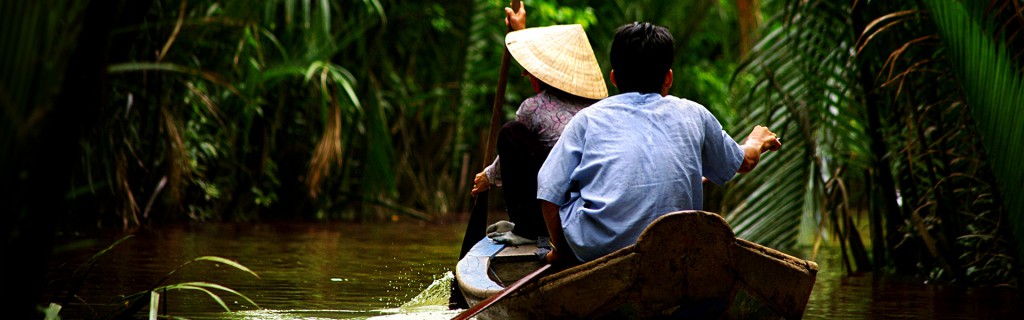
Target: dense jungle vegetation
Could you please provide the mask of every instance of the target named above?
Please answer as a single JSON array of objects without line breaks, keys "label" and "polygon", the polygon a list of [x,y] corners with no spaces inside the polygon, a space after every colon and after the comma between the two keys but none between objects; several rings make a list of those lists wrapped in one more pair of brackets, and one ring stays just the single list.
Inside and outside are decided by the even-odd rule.
[{"label": "dense jungle vegetation", "polygon": [[[95,1],[6,1],[0,7],[0,105],[4,111],[0,125],[4,254],[25,263],[3,263],[4,287],[40,278],[56,230],[71,228],[125,228],[169,222],[301,218],[371,221],[390,219],[449,220],[468,210],[470,181],[486,160],[481,158],[501,52],[504,1],[306,0],[240,1],[193,0]],[[615,27],[638,19],[668,26],[677,40],[673,94],[705,104],[737,138],[756,124],[766,124],[783,138],[783,149],[768,156],[755,172],[708,191],[707,209],[724,214],[738,235],[773,247],[838,245],[847,270],[895,272],[966,285],[1017,287],[1024,231],[1024,177],[1019,165],[1024,159],[1024,68],[1024,0],[752,0],[636,1],[527,0],[529,26],[577,23],[585,27],[604,71],[609,72],[608,50]],[[531,91],[525,80],[512,76],[506,97],[505,120]]]}]

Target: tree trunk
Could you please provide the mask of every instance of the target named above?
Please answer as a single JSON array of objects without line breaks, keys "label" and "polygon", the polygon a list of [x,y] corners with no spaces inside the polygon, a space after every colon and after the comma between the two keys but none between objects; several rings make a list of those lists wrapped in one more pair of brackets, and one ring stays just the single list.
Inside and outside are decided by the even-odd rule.
[{"label": "tree trunk", "polygon": [[757,40],[760,16],[760,8],[758,0],[736,0],[737,11],[739,26],[739,56],[741,59],[746,56],[748,52],[752,49]]}]

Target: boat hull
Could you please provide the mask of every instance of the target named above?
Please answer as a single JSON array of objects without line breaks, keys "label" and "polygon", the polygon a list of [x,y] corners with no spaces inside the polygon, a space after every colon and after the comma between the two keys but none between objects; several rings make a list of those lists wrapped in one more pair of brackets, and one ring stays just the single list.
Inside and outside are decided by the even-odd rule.
[{"label": "boat hull", "polygon": [[[754,297],[760,307],[782,318],[796,319],[802,317],[817,271],[816,264],[735,237],[727,223],[717,214],[699,211],[685,211],[663,215],[649,226],[635,244],[598,259],[542,277],[496,303],[479,315],[479,319],[641,318],[706,310],[712,312],[745,313],[731,307],[738,292]],[[484,238],[458,265],[456,272],[457,281],[468,303],[473,305],[503,289],[502,283],[510,283],[518,278],[494,270],[526,269],[518,273],[533,271],[542,264],[537,260],[506,263],[495,258],[505,247]]]}]

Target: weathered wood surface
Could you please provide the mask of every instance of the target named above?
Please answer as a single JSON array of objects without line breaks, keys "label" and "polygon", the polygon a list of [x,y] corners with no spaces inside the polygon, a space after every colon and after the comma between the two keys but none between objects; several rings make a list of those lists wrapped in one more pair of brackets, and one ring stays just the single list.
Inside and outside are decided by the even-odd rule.
[{"label": "weathered wood surface", "polygon": [[[802,317],[817,271],[817,264],[735,237],[727,223],[717,214],[699,211],[687,211],[668,214],[656,220],[643,233],[636,244],[596,260],[543,277],[500,301],[477,317],[483,319],[611,318],[647,318],[675,311],[681,305],[707,299],[717,299],[730,303],[739,290],[743,289],[780,317],[795,319]],[[489,258],[503,247],[484,238],[458,266],[456,276],[468,302],[472,305],[501,290],[502,286],[493,280],[495,276],[505,283],[515,281],[514,277],[488,275]],[[512,254],[524,255],[536,248],[524,247]],[[531,263],[517,265],[532,270]]]},{"label": "weathered wood surface", "polygon": [[800,319],[803,314],[816,278],[818,267],[815,262],[799,259],[773,249],[741,239],[736,239],[736,245],[732,251],[733,267],[744,288],[778,314],[787,319]]}]

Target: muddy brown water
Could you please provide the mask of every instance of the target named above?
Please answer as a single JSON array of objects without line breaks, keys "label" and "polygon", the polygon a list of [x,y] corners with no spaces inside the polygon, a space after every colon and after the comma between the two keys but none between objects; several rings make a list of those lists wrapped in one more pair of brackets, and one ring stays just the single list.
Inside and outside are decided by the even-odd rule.
[{"label": "muddy brown water", "polygon": [[[160,308],[169,315],[197,319],[449,319],[457,313],[446,309],[446,274],[453,269],[464,229],[463,225],[421,225],[413,223],[369,224],[292,222],[286,223],[230,224],[208,224],[167,227],[138,233],[100,258],[77,293],[77,298],[63,307],[60,314],[65,320],[101,317],[110,311],[120,297],[148,289],[177,266],[193,258],[210,255],[231,259],[248,267],[258,274],[259,278],[219,263],[204,261],[190,264],[171,276],[165,284],[198,281],[220,284],[246,295],[258,304],[259,308],[230,293],[213,289],[231,311],[226,311],[206,293],[194,290],[178,290],[165,292]],[[1020,295],[1011,290],[984,288],[965,289],[956,287],[928,285],[917,279],[865,275],[845,276],[835,258],[819,259],[820,272],[805,315],[809,319],[1022,319]],[[51,295],[65,277],[88,257],[124,235],[116,232],[105,236],[79,237],[65,234],[60,241],[75,248],[56,253],[51,264]]]}]

